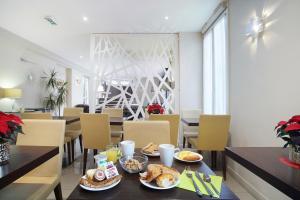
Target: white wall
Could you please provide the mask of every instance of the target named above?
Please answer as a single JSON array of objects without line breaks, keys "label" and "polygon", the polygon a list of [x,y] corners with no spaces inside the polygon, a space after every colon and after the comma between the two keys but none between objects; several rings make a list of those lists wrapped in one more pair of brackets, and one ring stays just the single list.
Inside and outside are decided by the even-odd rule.
[{"label": "white wall", "polygon": [[202,107],[202,95],[201,97],[202,91],[202,38],[201,33],[179,33],[179,49],[180,71],[180,110],[194,109],[198,109]]},{"label": "white wall", "polygon": [[[0,87],[5,88],[22,88],[22,98],[17,100],[16,99],[16,104],[21,107],[42,107],[43,99],[45,95],[44,89],[41,83],[40,78],[43,74],[44,71],[47,72],[51,69],[55,68],[58,73],[58,77],[63,80],[65,80],[65,69],[54,61],[47,57],[41,54],[49,54],[45,50],[36,45],[9,32],[1,28],[0,29]],[[8,99],[0,99],[0,110],[5,111],[11,111],[12,100]],[[21,57],[34,63],[21,61],[20,59]],[[30,74],[33,79],[31,80],[27,79]]]},{"label": "white wall", "polygon": [[[54,68],[58,73],[58,78],[62,80],[66,80],[66,67],[73,67],[66,61],[62,58],[44,49],[39,46],[28,41],[4,29],[0,28],[0,88],[22,88],[22,98],[16,100],[17,107],[35,108],[39,107],[43,107],[43,100],[46,95],[45,90],[41,82],[40,77],[43,76],[43,72],[47,72]],[[11,111],[13,100],[9,99],[0,99],[0,111]],[[77,70],[75,75],[79,76],[80,72]],[[28,76],[31,75],[33,79],[29,81]],[[22,58],[30,62],[21,61]]]},{"label": "white wall", "polygon": [[[300,14],[299,10],[300,6],[300,1],[296,0],[287,0],[283,1],[277,0],[270,1],[264,0],[253,0],[249,1],[233,0],[229,1],[230,69],[230,107],[232,117],[231,130],[231,140],[232,146],[282,146],[283,142],[275,137],[274,126],[278,121],[287,119],[291,116],[300,113],[300,95],[298,87],[299,83],[300,65],[300,28],[299,24]],[[240,166],[231,162],[229,165],[247,181],[254,186],[261,195],[268,199],[286,199],[287,197],[271,186]],[[261,17],[263,10],[270,14],[266,19],[266,29],[263,37],[253,42],[245,37],[246,27],[248,22],[255,14]]]}]

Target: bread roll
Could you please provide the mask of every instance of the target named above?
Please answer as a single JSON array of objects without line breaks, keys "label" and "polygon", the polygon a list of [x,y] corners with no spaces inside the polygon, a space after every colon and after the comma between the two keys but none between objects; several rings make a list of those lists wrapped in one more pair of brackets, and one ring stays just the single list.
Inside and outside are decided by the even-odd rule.
[{"label": "bread roll", "polygon": [[156,182],[159,187],[166,188],[172,186],[176,181],[176,180],[172,174],[163,174],[159,176],[158,176],[156,180]]}]

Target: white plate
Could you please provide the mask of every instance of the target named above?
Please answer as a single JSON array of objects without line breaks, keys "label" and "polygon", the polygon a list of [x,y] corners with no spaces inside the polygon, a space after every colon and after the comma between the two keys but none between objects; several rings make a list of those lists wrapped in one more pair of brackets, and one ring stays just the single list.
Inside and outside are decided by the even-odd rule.
[{"label": "white plate", "polygon": [[178,157],[178,154],[181,152],[176,152],[174,155],[174,157],[175,159],[183,162],[192,163],[201,161],[203,158],[204,157],[200,154],[195,152],[192,152],[198,155],[199,155],[200,159],[193,161],[183,160]]},{"label": "white plate", "polygon": [[[101,191],[110,189],[114,187],[120,183],[121,179],[120,180],[108,186],[99,188],[92,188],[79,184],[81,188],[82,188],[89,191]],[[84,178],[86,178],[86,176],[81,177]]]},{"label": "white plate", "polygon": [[163,188],[158,186],[151,183],[148,183],[144,180],[140,179],[140,182],[147,187],[158,190],[165,190],[170,189],[175,187],[180,183],[180,179],[178,177],[178,180],[172,185],[166,188]]},{"label": "white plate", "polygon": [[159,154],[161,153],[157,152],[153,154],[149,154],[145,153],[142,149],[141,152],[143,155],[144,155],[152,157],[158,157],[161,155]]}]

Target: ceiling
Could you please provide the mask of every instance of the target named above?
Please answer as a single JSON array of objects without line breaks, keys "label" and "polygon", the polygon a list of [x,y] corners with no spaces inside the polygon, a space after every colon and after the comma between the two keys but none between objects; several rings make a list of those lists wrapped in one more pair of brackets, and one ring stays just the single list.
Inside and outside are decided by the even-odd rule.
[{"label": "ceiling", "polygon": [[[198,32],[221,0],[42,0],[28,0],[24,1],[16,0],[0,0],[0,26],[22,37],[47,49],[72,62],[84,67],[89,67],[90,33],[167,33],[190,32]],[[53,26],[43,19],[47,15],[55,16],[58,26]],[[88,17],[87,21],[83,21],[83,17]]]}]

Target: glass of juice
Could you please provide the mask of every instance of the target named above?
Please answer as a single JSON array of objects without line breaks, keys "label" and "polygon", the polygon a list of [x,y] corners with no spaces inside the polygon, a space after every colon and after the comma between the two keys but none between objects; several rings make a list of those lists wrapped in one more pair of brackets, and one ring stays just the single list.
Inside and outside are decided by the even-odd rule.
[{"label": "glass of juice", "polygon": [[107,145],[106,147],[106,151],[107,161],[113,161],[111,162],[116,163],[118,159],[119,149],[117,145]]}]

